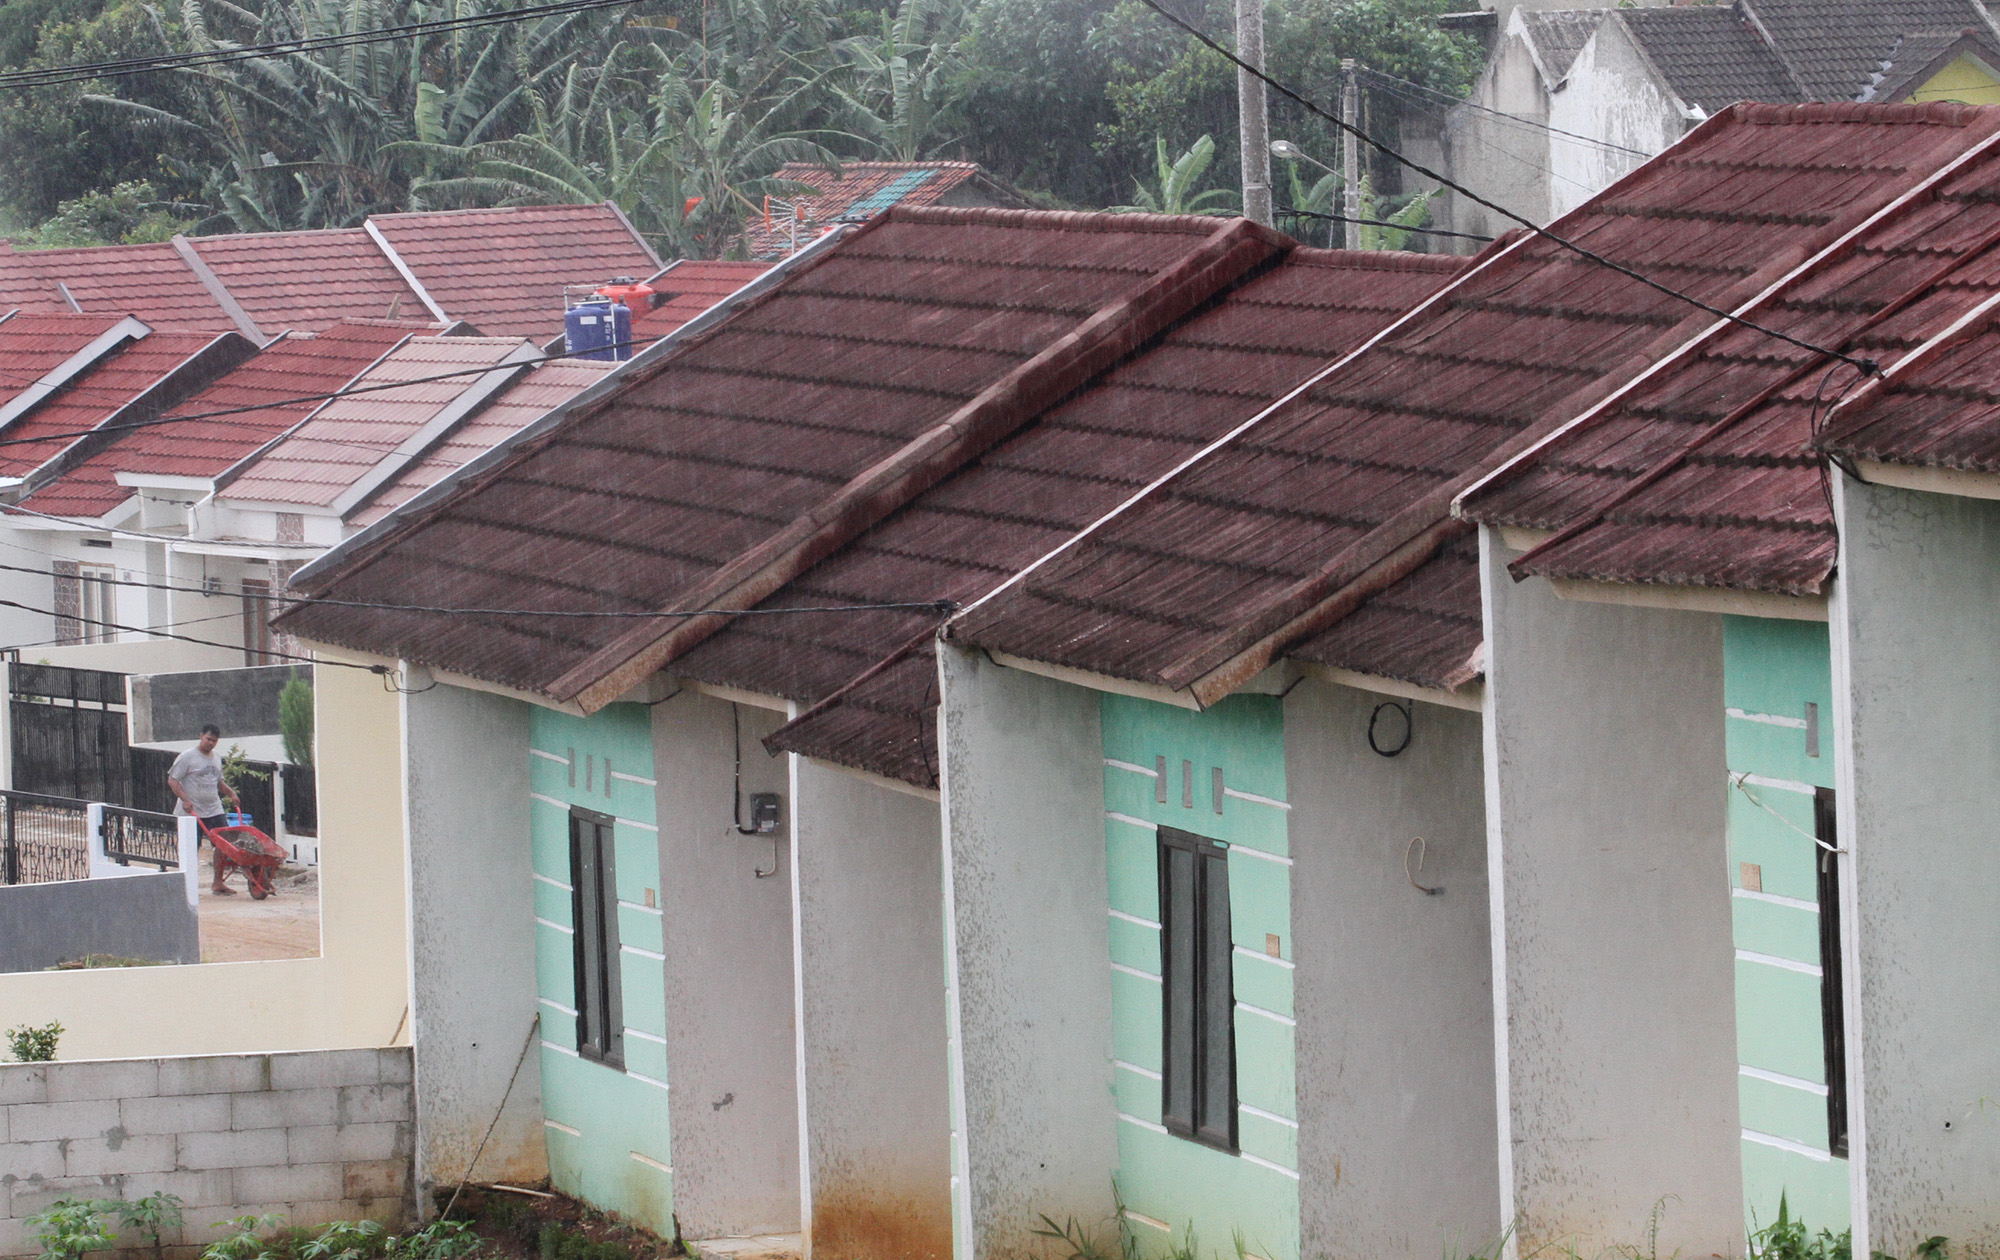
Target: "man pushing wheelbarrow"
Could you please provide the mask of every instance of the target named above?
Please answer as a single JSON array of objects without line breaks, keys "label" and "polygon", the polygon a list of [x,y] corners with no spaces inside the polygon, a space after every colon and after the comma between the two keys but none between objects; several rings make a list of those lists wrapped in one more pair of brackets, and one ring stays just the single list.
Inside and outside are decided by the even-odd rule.
[{"label": "man pushing wheelbarrow", "polygon": [[[179,754],[169,772],[168,785],[178,799],[173,812],[177,816],[192,816],[198,819],[203,833],[207,834],[224,828],[229,824],[220,798],[225,793],[240,814],[242,810],[240,799],[224,777],[222,760],[215,752],[222,732],[217,725],[203,725],[198,745]],[[213,893],[233,896],[235,891],[225,885],[224,878],[231,864],[211,838],[214,866]]]}]

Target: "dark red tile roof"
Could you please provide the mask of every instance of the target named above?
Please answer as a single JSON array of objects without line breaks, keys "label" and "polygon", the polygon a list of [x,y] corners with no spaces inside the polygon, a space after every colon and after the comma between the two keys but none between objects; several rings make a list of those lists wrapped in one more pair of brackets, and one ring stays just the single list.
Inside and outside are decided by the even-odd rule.
[{"label": "dark red tile roof", "polygon": [[[1559,578],[1756,590],[1795,595],[1821,594],[1834,565],[1836,544],[1820,460],[1810,449],[1813,423],[1861,380],[1859,371],[1822,355],[1739,328],[1713,337],[1468,497],[1463,511],[1481,521],[1563,531],[1519,560],[1514,570]],[[1755,314],[1760,323],[1857,356],[1892,365],[2000,288],[2000,157],[1982,156],[1964,171],[1889,216],[1816,272],[1788,286]],[[1934,404],[1906,409],[1918,434],[1943,432]]]},{"label": "dark red tile roof", "polygon": [[450,318],[467,320],[486,336],[528,336],[544,343],[562,332],[565,285],[602,284],[624,274],[641,280],[659,270],[661,263],[612,205],[538,206],[372,216],[370,221]]},{"label": "dark red tile roof", "polygon": [[783,198],[797,204],[800,223],[795,240],[791,219],[775,206],[768,221],[761,213],[747,221],[743,238],[751,258],[769,260],[786,256],[838,222],[860,222],[893,206],[990,206],[1024,208],[1030,204],[1021,195],[972,162],[930,162],[845,162],[836,172],[813,162],[786,163],[773,174],[772,179],[805,185],[812,191]]},{"label": "dark red tile roof", "polygon": [[[1496,244],[1445,296],[1308,391],[952,626],[956,638],[1037,659],[1216,696],[1243,681],[1240,671],[1339,620],[1350,597],[1449,538],[1443,522],[1452,495],[1715,321],[1682,302],[1540,239]],[[1603,254],[1713,304],[1739,304],[2000,127],[2000,111],[1961,106],[1734,106],[1555,226]],[[1754,352],[1782,354],[1765,339]]]},{"label": "dark red tile roof", "polygon": [[1857,388],[1851,398],[1831,413],[1822,429],[1821,446],[1839,456],[1882,463],[1986,473],[2000,473],[2000,326],[1990,310],[1975,317],[1950,336],[1942,335],[1888,368],[1885,379]]},{"label": "dark red tile roof", "polygon": [[0,320],[0,405],[5,405],[22,392],[36,385],[46,373],[63,365],[117,325],[121,317],[94,315],[52,314],[25,312]]},{"label": "dark red tile roof", "polygon": [[[455,491],[363,538],[302,578],[306,592],[398,604],[621,612],[662,611],[767,540],[798,525],[882,461],[905,456],[913,439],[992,396],[988,391],[1126,297],[1151,293],[1177,267],[1242,233],[1219,220],[981,210],[897,210],[837,241],[710,331],[621,371],[622,386],[459,480]],[[680,620],[447,616],[412,612],[385,613],[307,604],[287,614],[287,631],[323,642],[380,650],[484,679],[544,693],[618,644]]]},{"label": "dark red tile roof", "polygon": [[633,325],[634,339],[665,337],[769,270],[768,262],[681,260],[672,263],[649,282],[655,291],[655,306],[636,315]]},{"label": "dark red tile roof", "polygon": [[[213,478],[298,422],[319,405],[319,396],[340,388],[403,339],[431,325],[341,323],[316,336],[293,337],[280,340],[165,414],[191,415],[249,407],[256,410],[134,429],[65,471],[59,478],[27,498],[24,505],[44,513],[96,519],[122,504],[133,492],[115,482],[119,471]],[[0,324],[0,354],[5,354],[5,324]]]},{"label": "dark red tile roof", "polygon": [[315,331],[331,327],[344,317],[429,319],[429,311],[362,228],[333,230],[210,236],[189,239],[196,252],[236,300],[268,336],[291,329]]},{"label": "dark red tile roof", "polygon": [[136,316],[158,330],[237,331],[237,326],[169,243],[32,251],[15,250],[9,245],[0,246],[0,310],[18,308],[25,311],[64,312],[69,310],[57,285],[65,284],[83,313]]}]

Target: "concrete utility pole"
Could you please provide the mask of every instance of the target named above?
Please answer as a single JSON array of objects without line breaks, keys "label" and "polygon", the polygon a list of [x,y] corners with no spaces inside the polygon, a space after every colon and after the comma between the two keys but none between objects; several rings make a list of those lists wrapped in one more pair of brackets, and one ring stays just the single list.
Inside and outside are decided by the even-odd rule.
[{"label": "concrete utility pole", "polygon": [[[1238,68],[1239,117],[1239,141],[1242,169],[1243,216],[1268,227],[1273,224],[1267,85],[1249,70]],[[1263,71],[1265,63],[1263,0],[1236,0],[1237,56],[1247,65]]]},{"label": "concrete utility pole", "polygon": [[[1354,133],[1348,130],[1342,137],[1343,171],[1343,212],[1347,220],[1345,227],[1345,244],[1348,249],[1357,250],[1361,247],[1360,234],[1361,225],[1356,221],[1361,215],[1359,160],[1359,147]],[[1348,127],[1360,129],[1358,78],[1354,59],[1343,59],[1341,66],[1345,80],[1342,101],[1341,117]]]}]

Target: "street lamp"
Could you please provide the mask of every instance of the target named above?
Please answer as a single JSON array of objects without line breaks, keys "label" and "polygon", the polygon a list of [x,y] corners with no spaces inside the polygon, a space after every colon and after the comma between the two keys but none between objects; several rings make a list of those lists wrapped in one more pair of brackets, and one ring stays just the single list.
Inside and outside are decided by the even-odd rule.
[{"label": "street lamp", "polygon": [[1338,173],[1330,166],[1306,153],[1288,140],[1276,140],[1271,143],[1270,149],[1273,156],[1288,160],[1302,160],[1331,173]]}]

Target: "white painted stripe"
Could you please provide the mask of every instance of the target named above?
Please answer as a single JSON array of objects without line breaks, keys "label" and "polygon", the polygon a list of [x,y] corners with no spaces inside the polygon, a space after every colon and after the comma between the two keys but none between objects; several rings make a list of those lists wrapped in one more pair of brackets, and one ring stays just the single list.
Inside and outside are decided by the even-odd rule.
[{"label": "white painted stripe", "polygon": [[622,817],[614,817],[614,824],[632,827],[657,834],[659,829],[656,825]]},{"label": "white painted stripe", "polygon": [[1162,978],[1157,975],[1112,961],[1111,966],[1115,971],[1121,972],[1156,983],[1162,983]]},{"label": "white painted stripe", "polygon": [[665,958],[664,953],[649,950],[629,944],[621,943],[620,948],[621,952],[633,954],[654,960],[664,962]]},{"label": "white painted stripe", "polygon": [[532,792],[530,794],[532,800],[538,801],[557,808],[567,812],[570,807],[568,803],[540,793]]},{"label": "white painted stripe", "polygon": [[620,907],[647,914],[664,917],[661,909],[627,901],[621,899],[617,903]]},{"label": "white painted stripe", "polygon": [[1162,1125],[1141,1119],[1123,1112],[1118,1112],[1116,1117],[1120,1120],[1159,1134],[1167,1134],[1168,1130]]},{"label": "white painted stripe", "polygon": [[1246,1103],[1239,1103],[1239,1112],[1274,1122],[1293,1129],[1299,1129],[1299,1121],[1254,1106]]},{"label": "white painted stripe", "polygon": [[[561,1053],[573,1058],[581,1058],[576,1050],[542,1039],[539,1044],[544,1048]],[[569,1130],[574,1133],[574,1130]]]},{"label": "white painted stripe", "polygon": [[1290,811],[1292,806],[1286,802],[1260,795],[1241,791],[1224,786],[1224,796],[1228,798],[1234,798],[1257,804],[1265,805],[1285,811]]},{"label": "white painted stripe", "polygon": [[667,1044],[664,1037],[628,1026],[624,1028],[624,1033],[628,1036],[663,1045]]},{"label": "white painted stripe", "polygon": [[1776,894],[1733,888],[1732,896],[1737,898],[1762,902],[1801,910],[1818,915],[1820,906],[1813,902]]},{"label": "white painted stripe", "polygon": [[1155,930],[1160,930],[1162,925],[1157,922],[1111,908],[1108,912],[1110,917]]},{"label": "white painted stripe", "polygon": [[574,892],[571,885],[537,872],[532,877],[537,881],[550,885],[564,892]]},{"label": "white painted stripe", "polygon": [[1768,714],[1746,712],[1740,708],[1726,708],[1727,717],[1763,724],[1802,730],[1808,728],[1805,719]]},{"label": "white painted stripe", "polygon": [[1300,1179],[1300,1174],[1296,1171],[1277,1163],[1246,1152],[1239,1152],[1239,1156],[1245,1161],[1280,1173],[1296,1181]]},{"label": "white painted stripe", "polygon": [[556,1130],[575,1137],[581,1137],[581,1131],[571,1126],[546,1118],[543,1121],[544,1127]]},{"label": "white painted stripe", "polygon": [[609,778],[633,783],[648,787],[658,787],[657,779],[627,774],[623,772],[611,771]]},{"label": "white painted stripe", "polygon": [[1128,1208],[1121,1211],[1125,1219],[1171,1234],[1172,1230],[1170,1225],[1163,1221],[1137,1212]]},{"label": "white painted stripe", "polygon": [[539,1003],[570,1017],[575,1017],[579,1013],[575,1010],[547,998],[539,998]]},{"label": "white painted stripe", "polygon": [[1294,962],[1270,955],[1266,953],[1238,945],[1233,947],[1235,953],[1267,963],[1273,964],[1290,971],[1296,967]]},{"label": "white painted stripe", "polygon": [[539,757],[566,766],[570,765],[569,758],[536,748],[530,748],[530,756]]},{"label": "white painted stripe", "polygon": [[1158,824],[1128,815],[1108,810],[1104,812],[1108,819],[1125,823],[1150,831],[1157,831]]},{"label": "white painted stripe", "polygon": [[1155,769],[1107,757],[1103,759],[1105,766],[1142,775],[1147,778],[1157,781],[1157,775]]},{"label": "white painted stripe", "polygon": [[1163,1081],[1162,1073],[1126,1061],[1114,1059],[1114,1067],[1128,1071],[1154,1081]]},{"label": "white painted stripe", "polygon": [[1738,774],[1734,772],[1727,772],[1726,776],[1731,785],[1743,783],[1811,796],[1816,795],[1817,789],[1812,785],[1796,781],[1770,778],[1753,774]]},{"label": "white painted stripe", "polygon": [[1820,1097],[1826,1097],[1830,1091],[1828,1086],[1792,1076],[1746,1065],[1739,1065],[1739,1073],[1743,1076],[1814,1094]]},{"label": "white painted stripe", "polygon": [[629,1077],[655,1087],[666,1092],[669,1088],[666,1082],[632,1071],[628,1068],[625,1073]]},{"label": "white painted stripe", "polygon": [[1289,1027],[1296,1027],[1295,1019],[1270,1010],[1252,1005],[1239,1000],[1235,1004],[1236,1009],[1272,1020]]},{"label": "white painted stripe", "polygon": [[671,1176],[672,1170],[670,1166],[636,1151],[630,1151],[630,1156],[633,1160],[667,1174]]},{"label": "white painted stripe", "polygon": [[574,929],[570,927],[536,916],[534,922],[569,935],[574,935]]},{"label": "white painted stripe", "polygon": [[1232,844],[1227,847],[1231,853],[1239,853],[1289,867],[1293,866],[1293,861],[1290,857],[1271,853],[1239,844]]},{"label": "white painted stripe", "polygon": [[1795,1141],[1746,1129],[1741,1132],[1743,1140],[1804,1156],[1822,1163],[1830,1162],[1831,1156],[1829,1152],[1811,1147]]},{"label": "white painted stripe", "polygon": [[1738,961],[1770,966],[1816,977],[1822,976],[1822,970],[1820,966],[1749,950],[1736,949],[1736,957]]}]

